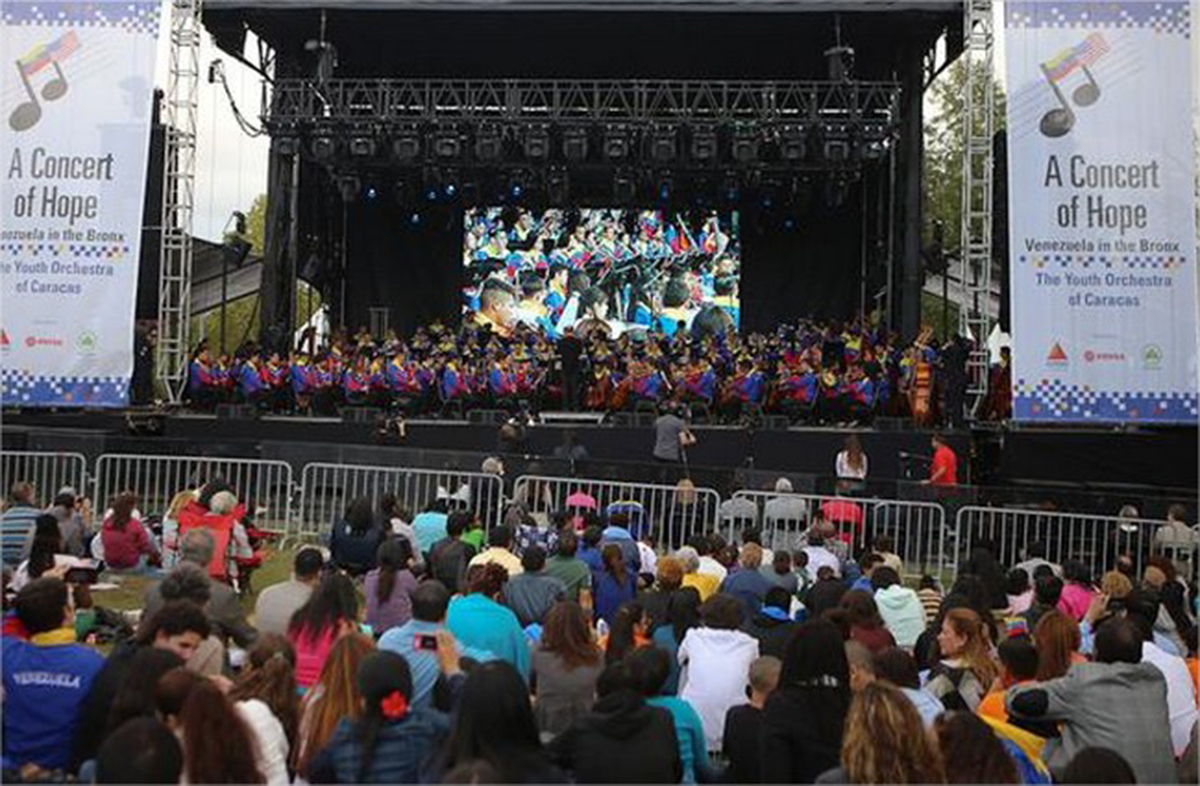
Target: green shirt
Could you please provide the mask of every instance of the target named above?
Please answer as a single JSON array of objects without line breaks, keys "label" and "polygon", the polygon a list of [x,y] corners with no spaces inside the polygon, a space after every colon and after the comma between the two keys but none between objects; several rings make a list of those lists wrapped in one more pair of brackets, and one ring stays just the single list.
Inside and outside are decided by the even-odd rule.
[{"label": "green shirt", "polygon": [[580,590],[591,588],[591,572],[586,563],[574,557],[564,557],[556,555],[547,559],[544,572],[561,580],[566,587],[566,598],[578,602]]},{"label": "green shirt", "polygon": [[461,541],[473,546],[477,552],[481,551],[485,533],[483,529],[476,529],[465,532],[461,537]]}]

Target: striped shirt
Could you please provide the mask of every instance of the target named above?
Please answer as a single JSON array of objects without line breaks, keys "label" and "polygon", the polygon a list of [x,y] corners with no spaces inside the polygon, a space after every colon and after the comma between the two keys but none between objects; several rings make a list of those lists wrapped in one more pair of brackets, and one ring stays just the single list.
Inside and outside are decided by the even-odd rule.
[{"label": "striped shirt", "polygon": [[35,526],[36,520],[42,511],[30,505],[17,503],[7,510],[0,519],[0,555],[5,565],[16,567],[24,558],[29,537]]}]

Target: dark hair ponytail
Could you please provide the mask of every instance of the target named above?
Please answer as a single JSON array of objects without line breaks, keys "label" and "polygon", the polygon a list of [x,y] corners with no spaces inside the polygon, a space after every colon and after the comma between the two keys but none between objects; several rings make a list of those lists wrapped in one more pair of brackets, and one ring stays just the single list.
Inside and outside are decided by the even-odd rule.
[{"label": "dark hair ponytail", "polygon": [[376,651],[366,657],[360,665],[357,674],[358,687],[364,701],[364,711],[356,726],[360,749],[359,767],[355,780],[360,783],[368,782],[368,776],[373,763],[379,734],[385,724],[401,720],[408,712],[413,693],[413,683],[407,660],[391,651]]}]

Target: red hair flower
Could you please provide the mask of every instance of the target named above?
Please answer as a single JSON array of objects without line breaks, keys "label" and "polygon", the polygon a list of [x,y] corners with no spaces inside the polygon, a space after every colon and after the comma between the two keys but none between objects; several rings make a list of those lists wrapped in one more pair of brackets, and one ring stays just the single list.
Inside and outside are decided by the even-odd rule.
[{"label": "red hair flower", "polygon": [[398,690],[392,692],[382,699],[381,704],[381,709],[383,714],[387,719],[395,721],[401,719],[407,714],[408,708],[408,699]]}]

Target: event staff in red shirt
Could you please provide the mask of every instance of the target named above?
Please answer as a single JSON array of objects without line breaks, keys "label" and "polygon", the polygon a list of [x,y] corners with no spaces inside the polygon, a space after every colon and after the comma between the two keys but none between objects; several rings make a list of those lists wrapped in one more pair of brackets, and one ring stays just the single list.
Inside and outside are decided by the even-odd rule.
[{"label": "event staff in red shirt", "polygon": [[932,436],[932,445],[934,449],[934,454],[928,482],[933,485],[957,485],[957,456],[946,442],[944,437],[938,433]]}]

